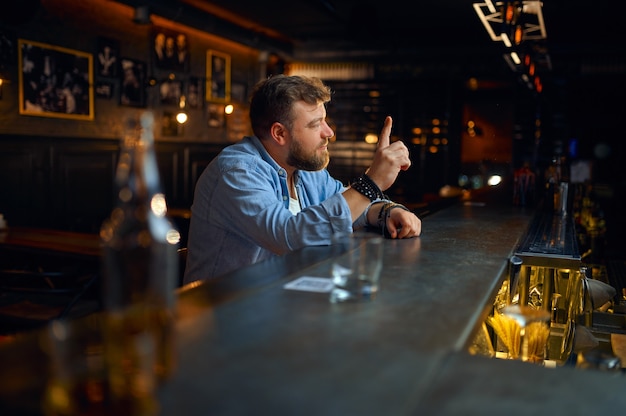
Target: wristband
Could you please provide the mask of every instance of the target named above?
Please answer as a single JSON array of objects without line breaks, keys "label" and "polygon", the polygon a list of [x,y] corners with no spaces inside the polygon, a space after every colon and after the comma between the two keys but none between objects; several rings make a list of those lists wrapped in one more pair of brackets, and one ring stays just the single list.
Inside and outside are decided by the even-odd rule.
[{"label": "wristband", "polygon": [[352,180],[350,186],[360,193],[368,198],[372,202],[382,199],[387,199],[383,193],[375,182],[366,174],[363,174]]},{"label": "wristband", "polygon": [[406,211],[410,211],[408,208],[401,204],[389,201],[385,203],[381,208],[377,220],[377,226],[381,229],[382,233],[386,238],[390,238],[390,235],[388,231],[386,225],[388,217],[389,218],[391,210],[395,208],[399,208]]}]

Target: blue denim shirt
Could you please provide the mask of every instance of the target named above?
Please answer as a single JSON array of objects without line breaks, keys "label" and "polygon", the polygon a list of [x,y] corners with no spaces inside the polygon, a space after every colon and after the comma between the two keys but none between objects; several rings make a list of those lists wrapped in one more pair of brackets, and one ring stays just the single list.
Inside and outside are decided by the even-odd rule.
[{"label": "blue denim shirt", "polygon": [[228,146],[209,164],[196,183],[188,240],[188,253],[184,282],[209,279],[238,268],[310,245],[327,245],[335,232],[351,232],[353,228],[364,226],[366,222],[363,213],[353,225],[349,207],[341,194],[346,188],[341,182],[331,177],[327,170],[295,172],[295,185],[302,210],[294,216],[289,209],[289,196],[286,172],[270,156],[257,137],[245,137],[238,143]]}]

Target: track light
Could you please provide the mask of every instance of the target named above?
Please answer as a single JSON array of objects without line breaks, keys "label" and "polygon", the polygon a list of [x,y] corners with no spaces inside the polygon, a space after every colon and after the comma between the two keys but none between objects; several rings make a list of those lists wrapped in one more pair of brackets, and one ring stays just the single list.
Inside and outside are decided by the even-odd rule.
[{"label": "track light", "polygon": [[542,12],[542,2],[537,0],[513,1],[503,1],[494,3],[490,0],[487,0],[483,3],[474,3],[473,6],[478,16],[493,41],[504,41],[507,47],[511,47],[511,37],[517,45],[526,40],[536,40],[545,39],[547,35]]}]

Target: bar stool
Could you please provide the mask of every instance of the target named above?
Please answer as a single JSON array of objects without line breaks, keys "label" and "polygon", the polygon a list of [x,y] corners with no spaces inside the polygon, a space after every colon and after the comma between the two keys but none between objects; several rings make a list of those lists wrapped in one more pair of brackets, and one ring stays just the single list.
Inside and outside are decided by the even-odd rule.
[{"label": "bar stool", "polygon": [[0,334],[11,334],[44,326],[52,320],[84,316],[97,311],[101,308],[99,296],[90,292],[98,278],[98,272],[87,272],[76,270],[60,270],[50,271],[19,269],[2,269],[0,273]]}]

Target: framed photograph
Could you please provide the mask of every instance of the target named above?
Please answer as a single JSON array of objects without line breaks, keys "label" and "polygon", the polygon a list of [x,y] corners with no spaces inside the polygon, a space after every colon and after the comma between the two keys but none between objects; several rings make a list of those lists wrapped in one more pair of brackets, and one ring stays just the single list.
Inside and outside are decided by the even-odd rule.
[{"label": "framed photograph", "polygon": [[160,103],[166,105],[179,106],[181,97],[183,94],[183,85],[182,81],[176,80],[168,80],[170,79],[164,81],[159,84],[159,89]]},{"label": "framed photograph", "polygon": [[119,41],[112,39],[100,37],[97,42],[98,46],[96,64],[96,75],[103,77],[114,78],[118,76],[119,61],[119,52],[120,48]]},{"label": "framed photograph", "polygon": [[186,96],[186,105],[190,108],[194,109],[198,109],[203,107],[204,98],[203,91],[203,86],[204,82],[201,78],[197,77],[190,77],[187,83]]},{"label": "framed photograph", "polygon": [[190,57],[188,37],[185,33],[176,32],[161,28],[155,28],[153,31],[153,54],[152,52],[155,67],[160,69],[184,72],[189,71]]},{"label": "framed photograph", "polygon": [[213,103],[209,103],[207,107],[208,126],[213,127],[223,127],[225,123],[224,105],[217,104]]},{"label": "framed photograph", "polygon": [[93,56],[89,53],[27,40],[18,39],[19,87],[19,113],[23,115],[64,118],[80,120],[94,120]]},{"label": "framed photograph", "polygon": [[113,97],[114,89],[114,84],[111,82],[97,82],[95,86],[95,91],[96,97],[101,98],[110,99]]},{"label": "framed photograph", "polygon": [[120,81],[121,85],[120,90],[120,104],[125,106],[142,107],[146,107],[146,67],[145,62],[129,58],[120,58],[120,65],[121,70]]},{"label": "framed photograph", "polygon": [[221,102],[225,103],[230,101],[231,89],[231,59],[230,55],[212,50],[208,50],[206,66],[207,64],[206,101]]},{"label": "framed photograph", "polygon": [[177,136],[182,133],[181,131],[183,127],[178,122],[176,119],[176,112],[164,112],[162,116],[161,123],[161,136]]},{"label": "framed photograph", "polygon": [[0,28],[0,70],[3,70],[15,64],[16,59],[15,58],[16,51],[15,40],[15,35],[11,32]]}]

